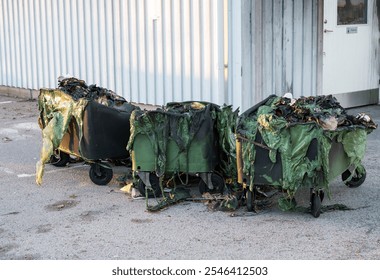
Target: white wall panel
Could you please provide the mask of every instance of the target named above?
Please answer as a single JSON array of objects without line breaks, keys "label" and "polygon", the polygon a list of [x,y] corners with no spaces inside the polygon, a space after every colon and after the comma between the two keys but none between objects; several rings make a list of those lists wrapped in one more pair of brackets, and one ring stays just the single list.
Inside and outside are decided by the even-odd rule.
[{"label": "white wall panel", "polygon": [[238,107],[242,108],[244,102],[248,103],[247,100],[243,100],[242,79],[242,62],[247,61],[247,56],[243,60],[244,51],[242,48],[242,39],[244,39],[244,36],[242,36],[242,24],[244,21],[242,17],[242,0],[228,1],[228,44],[229,48],[228,55],[228,104],[233,104],[235,108]]},{"label": "white wall panel", "polygon": [[85,80],[89,84],[95,83],[113,90],[132,101],[153,104],[163,104],[167,102],[194,99],[221,103],[226,102],[226,86],[224,74],[224,65],[228,63],[224,57],[224,40],[226,35],[225,16],[226,1],[221,0],[0,0],[0,74],[0,85],[36,89],[43,87],[57,87],[57,77],[63,74],[70,74]]},{"label": "white wall panel", "polygon": [[[282,95],[287,92],[291,92],[297,97],[315,95],[319,94],[318,79],[321,74],[318,59],[322,57],[319,38],[318,21],[321,21],[320,10],[321,0],[241,0],[240,16],[239,12],[238,1],[233,1],[235,12],[233,19],[232,27],[237,24],[236,19],[241,17],[241,47],[234,39],[230,44],[232,56],[230,62],[229,76],[232,80],[232,88],[237,88],[236,83],[239,83],[239,73],[241,76],[241,95],[233,103],[243,111],[272,94]],[[241,50],[242,58],[233,55]]]}]

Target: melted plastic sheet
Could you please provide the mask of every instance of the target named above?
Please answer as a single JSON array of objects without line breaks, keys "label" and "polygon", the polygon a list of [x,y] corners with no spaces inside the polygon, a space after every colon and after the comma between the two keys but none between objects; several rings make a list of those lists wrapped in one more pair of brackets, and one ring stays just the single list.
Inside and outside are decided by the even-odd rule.
[{"label": "melted plastic sheet", "polygon": [[[377,127],[369,117],[361,114],[355,117],[347,114],[334,97],[330,96],[307,97],[294,100],[278,97],[273,95],[245,112],[239,117],[237,129],[237,137],[242,139],[243,143],[242,148],[243,172],[249,179],[249,183],[251,190],[255,184],[255,170],[262,162],[262,158],[256,158],[257,148],[263,146],[267,149],[270,160],[273,164],[277,164],[277,152],[281,157],[282,173],[279,180],[272,180],[270,170],[266,175],[267,181],[272,185],[281,187],[286,193],[286,200],[290,202],[300,186],[311,187],[323,187],[328,193],[329,164],[329,156],[332,140],[337,141],[343,145],[344,151],[349,159],[349,164],[353,165],[360,173],[361,167],[361,161],[365,152],[367,134]],[[262,143],[256,142],[258,132],[262,138]],[[313,149],[316,155],[311,157]],[[285,204],[280,202],[280,206]]]},{"label": "melted plastic sheet", "polygon": [[[41,89],[38,100],[38,104],[40,113],[39,123],[42,130],[42,134],[43,142],[39,161],[37,162],[36,169],[36,182],[39,186],[42,182],[45,164],[49,161],[55,149],[57,149],[61,142],[64,135],[68,128],[70,121],[74,118],[80,128],[83,126],[83,112],[89,100],[81,99],[77,101],[72,99],[72,97],[59,90]],[[82,139],[82,128],[78,130],[78,138]]]}]

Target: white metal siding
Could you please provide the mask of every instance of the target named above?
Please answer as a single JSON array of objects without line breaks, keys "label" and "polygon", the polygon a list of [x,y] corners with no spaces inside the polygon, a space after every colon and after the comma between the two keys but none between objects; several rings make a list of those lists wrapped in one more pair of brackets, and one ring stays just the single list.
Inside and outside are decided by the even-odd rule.
[{"label": "white metal siding", "polygon": [[282,94],[288,91],[293,92],[295,96],[319,94],[318,81],[321,66],[318,62],[320,39],[318,35],[318,16],[321,0],[128,0],[0,0],[0,85],[37,89],[43,87],[56,87],[58,75],[68,73],[85,80],[113,90],[132,101],[159,105],[171,101],[198,100],[232,104],[243,111],[271,94]]},{"label": "white metal siding", "polygon": [[[287,92],[292,92],[295,97],[315,95],[320,93],[317,79],[321,68],[316,57],[321,56],[318,34],[320,34],[318,20],[321,20],[319,7],[321,1],[315,0],[259,0],[255,1],[247,0],[242,0],[241,18],[242,22],[242,46],[232,45],[232,48],[242,48],[242,69],[231,69],[231,71],[240,71],[242,76],[242,94],[240,107],[243,111],[271,94],[281,95]],[[233,75],[237,73],[229,73]]]},{"label": "white metal siding", "polygon": [[132,101],[153,104],[163,104],[170,101],[193,100],[204,100],[221,104],[227,101],[224,65],[228,63],[225,53],[227,21],[225,10],[228,0],[43,0],[0,0],[0,85],[37,89],[44,87],[57,87],[57,76],[68,73],[85,80],[89,84],[94,83],[113,90]]}]

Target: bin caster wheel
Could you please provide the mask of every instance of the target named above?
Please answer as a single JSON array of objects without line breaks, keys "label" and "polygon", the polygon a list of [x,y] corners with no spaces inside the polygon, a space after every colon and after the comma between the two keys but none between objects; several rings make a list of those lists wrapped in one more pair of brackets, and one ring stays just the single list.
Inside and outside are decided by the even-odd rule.
[{"label": "bin caster wheel", "polygon": [[319,192],[319,196],[322,204],[324,197],[324,192],[325,191],[321,190]]},{"label": "bin caster wheel", "polygon": [[63,167],[67,165],[67,164],[70,160],[70,155],[66,153],[59,150],[56,150],[50,158],[50,163],[55,166],[58,167]]},{"label": "bin caster wheel", "polygon": [[320,216],[321,210],[321,197],[319,196],[319,192],[313,192],[311,195],[311,214],[316,218],[318,218]]},{"label": "bin caster wheel", "polygon": [[247,188],[246,193],[246,199],[247,211],[249,212],[253,212],[254,210],[254,193]]},{"label": "bin caster wheel", "polygon": [[[351,188],[355,188],[358,187],[365,181],[366,177],[366,171],[364,167],[362,167],[363,171],[362,175],[358,173],[356,168],[353,172],[355,172],[354,173],[350,181],[345,182],[346,185]],[[341,176],[343,181],[345,181],[350,177],[352,173],[351,171],[347,169],[345,172],[343,172]]]},{"label": "bin caster wheel", "polygon": [[[159,185],[159,178],[154,174],[150,173],[149,175],[149,179],[152,190],[149,189],[148,192],[148,197],[151,198],[155,197],[159,197],[162,195],[160,186]],[[144,182],[140,179],[139,178],[137,187],[142,196],[146,196],[146,186]]]},{"label": "bin caster wheel", "polygon": [[95,163],[96,164],[91,164],[91,167],[89,171],[89,176],[92,182],[98,185],[107,185],[111,180],[113,176],[113,171],[110,165],[103,163],[102,164],[102,165]]},{"label": "bin caster wheel", "polygon": [[211,180],[214,187],[213,191],[212,189],[211,191],[206,184],[202,179],[200,180],[198,185],[199,189],[199,192],[202,194],[207,192],[212,193],[223,193],[225,185],[224,179],[220,176],[214,173],[211,176]]}]

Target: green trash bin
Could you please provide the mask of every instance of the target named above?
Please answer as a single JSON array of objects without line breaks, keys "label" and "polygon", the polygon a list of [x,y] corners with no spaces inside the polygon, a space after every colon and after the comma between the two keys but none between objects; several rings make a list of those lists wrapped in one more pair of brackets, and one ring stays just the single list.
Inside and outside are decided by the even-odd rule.
[{"label": "green trash bin", "polygon": [[311,213],[317,218],[320,214],[321,204],[325,192],[329,192],[329,183],[340,175],[348,187],[356,187],[363,183],[367,174],[361,162],[365,152],[367,134],[377,127],[371,120],[364,120],[359,117],[349,116],[334,98],[330,96],[324,96],[301,98],[294,103],[290,99],[271,96],[248,110],[240,116],[237,127],[237,159],[238,181],[246,191],[247,207],[249,211],[254,210],[255,196],[259,187],[267,185],[278,187],[285,195],[279,201],[280,209],[289,210],[294,207],[294,195],[300,187],[310,187],[310,195]]},{"label": "green trash bin", "polygon": [[[128,145],[131,155],[133,172],[138,178],[138,188],[142,194],[147,194],[151,196],[159,196],[163,193],[159,183],[159,177],[183,175],[199,177],[199,188],[201,192],[210,191],[222,192],[224,188],[224,179],[218,173],[214,172],[220,162],[220,150],[216,125],[216,112],[220,110],[219,106],[211,103],[203,102],[184,102],[180,103],[168,103],[165,109],[158,109],[154,111],[134,111],[131,117],[131,137]],[[188,183],[185,178],[184,184]]]}]

